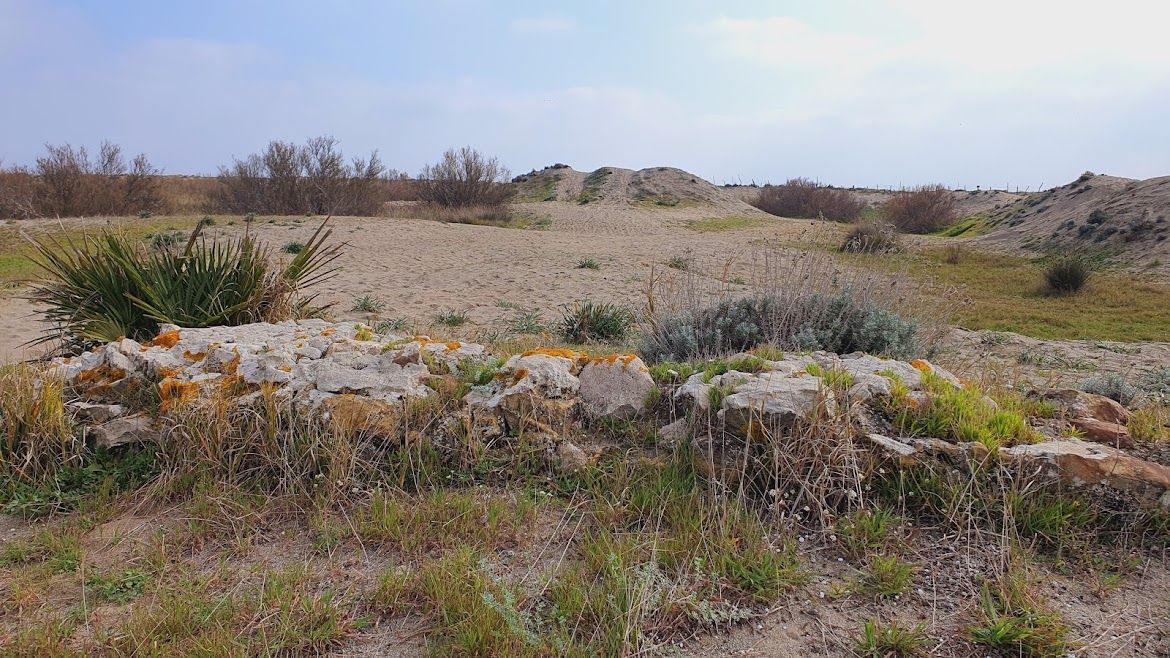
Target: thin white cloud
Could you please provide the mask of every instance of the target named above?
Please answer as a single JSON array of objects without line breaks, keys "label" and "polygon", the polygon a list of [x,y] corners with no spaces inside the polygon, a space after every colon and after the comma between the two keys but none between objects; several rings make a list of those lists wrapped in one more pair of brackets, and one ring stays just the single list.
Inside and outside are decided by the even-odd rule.
[{"label": "thin white cloud", "polygon": [[577,29],[577,23],[573,19],[561,17],[523,17],[512,20],[509,24],[509,31],[516,34],[547,35],[563,34]]}]

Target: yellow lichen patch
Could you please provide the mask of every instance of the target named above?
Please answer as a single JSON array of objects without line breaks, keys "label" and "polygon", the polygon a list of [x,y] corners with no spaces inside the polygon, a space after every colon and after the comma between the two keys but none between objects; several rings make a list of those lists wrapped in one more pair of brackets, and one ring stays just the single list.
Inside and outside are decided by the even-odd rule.
[{"label": "yellow lichen patch", "polygon": [[206,356],[207,352],[193,352],[189,350],[185,350],[183,353],[183,357],[188,360],[194,362],[202,361]]},{"label": "yellow lichen patch", "polygon": [[928,373],[933,372],[933,368],[930,363],[922,359],[916,359],[911,362],[911,366],[918,370],[922,372]]},{"label": "yellow lichen patch", "polygon": [[159,385],[161,408],[163,412],[171,411],[184,404],[191,402],[199,397],[202,388],[197,383],[180,381],[169,377],[162,380]]},{"label": "yellow lichen patch", "polygon": [[320,333],[320,336],[324,337],[328,337],[332,335],[335,331],[335,329],[333,328],[327,328]]},{"label": "yellow lichen patch", "polygon": [[171,331],[163,332],[154,338],[150,343],[151,345],[169,349],[173,347],[181,340],[180,330],[173,330]]},{"label": "yellow lichen patch", "polygon": [[446,350],[449,351],[454,351],[459,349],[463,346],[460,342],[456,341],[450,341],[445,344]]}]

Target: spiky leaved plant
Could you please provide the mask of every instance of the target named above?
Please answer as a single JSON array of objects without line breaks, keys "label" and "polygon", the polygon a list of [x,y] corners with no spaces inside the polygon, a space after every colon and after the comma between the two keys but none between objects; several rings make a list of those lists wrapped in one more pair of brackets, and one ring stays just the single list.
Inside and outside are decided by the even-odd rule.
[{"label": "spiky leaved plant", "polygon": [[34,343],[59,339],[84,344],[108,342],[124,336],[140,340],[153,337],[160,322],[189,327],[242,324],[257,321],[272,321],[301,315],[309,309],[314,297],[299,296],[302,290],[330,278],[337,270],[328,266],[340,256],[343,245],[325,245],[331,234],[327,218],[300,251],[281,270],[273,267],[268,246],[257,241],[249,231],[235,240],[223,242],[205,237],[202,224],[194,229],[183,250],[150,250],[128,236],[108,231],[76,241],[29,238],[37,254],[33,258],[44,271],[48,281],[32,289],[29,299],[46,307],[45,314],[54,327]]}]

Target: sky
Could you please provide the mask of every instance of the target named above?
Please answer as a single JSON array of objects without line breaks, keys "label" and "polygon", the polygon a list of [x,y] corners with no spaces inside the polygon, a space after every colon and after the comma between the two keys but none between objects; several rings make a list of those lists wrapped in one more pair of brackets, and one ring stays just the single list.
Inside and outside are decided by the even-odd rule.
[{"label": "sky", "polygon": [[298,141],[317,135],[334,135],[350,156],[377,148],[387,166],[413,174],[451,146],[470,145],[497,157],[516,174],[561,161],[577,168],[677,166],[719,183],[779,182],[798,175],[837,185],[896,187],[935,182],[958,187],[1049,187],[1070,181],[1086,170],[1136,178],[1170,175],[1170,3],[1153,0],[980,0],[829,0],[811,1],[592,0],[588,3],[474,0],[382,1],[363,0],[105,1],[0,0],[0,158],[7,164],[30,164],[47,143],[94,147],[107,138],[131,153],[143,152],[167,173],[210,173],[276,139]]}]

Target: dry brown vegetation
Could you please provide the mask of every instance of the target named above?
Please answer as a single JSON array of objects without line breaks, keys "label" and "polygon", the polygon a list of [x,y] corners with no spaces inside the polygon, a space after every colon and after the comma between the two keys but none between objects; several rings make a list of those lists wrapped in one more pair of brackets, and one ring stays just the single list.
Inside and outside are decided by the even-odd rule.
[{"label": "dry brown vegetation", "polygon": [[750,201],[751,205],[770,214],[792,218],[821,218],[838,221],[855,221],[867,205],[846,190],[833,188],[821,183],[802,178],[794,178],[781,185],[769,185],[761,189],[754,199]]},{"label": "dry brown vegetation", "polygon": [[448,149],[438,163],[425,166],[419,177],[419,199],[425,203],[446,208],[455,208],[476,206],[489,207],[503,205],[513,196],[514,191],[509,183],[510,173],[495,157],[487,156],[474,149],[465,146],[460,149]]},{"label": "dry brown vegetation", "polygon": [[19,218],[46,216],[66,217],[81,216],[120,216],[156,212],[164,205],[158,187],[159,172],[142,153],[127,163],[120,147],[108,141],[103,142],[96,156],[92,157],[86,148],[68,145],[46,145],[46,154],[38,158],[32,168],[15,167],[0,172],[0,216]]},{"label": "dry brown vegetation", "polygon": [[954,222],[957,217],[956,201],[951,191],[941,185],[925,185],[899,191],[881,205],[880,210],[882,217],[903,232],[920,234],[934,232]]}]

